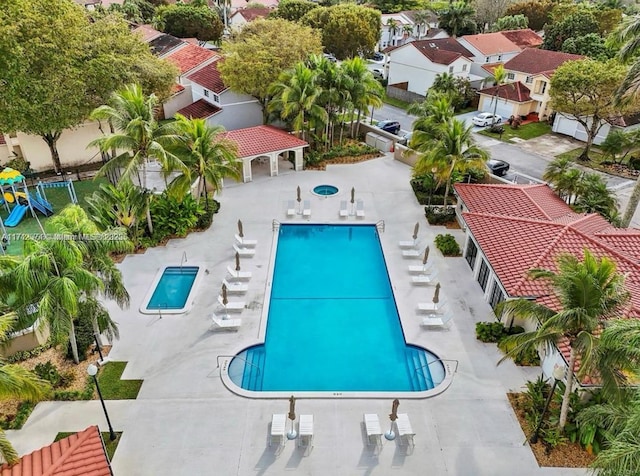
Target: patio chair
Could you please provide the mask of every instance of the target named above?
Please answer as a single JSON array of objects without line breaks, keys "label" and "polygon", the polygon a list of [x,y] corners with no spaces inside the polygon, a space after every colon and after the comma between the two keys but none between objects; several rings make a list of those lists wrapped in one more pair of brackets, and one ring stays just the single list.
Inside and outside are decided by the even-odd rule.
[{"label": "patio chair", "polygon": [[252,272],[246,271],[237,271],[230,266],[227,266],[227,271],[230,276],[231,276],[230,280],[247,280],[251,279],[252,275]]},{"label": "patio chair", "polygon": [[438,277],[437,273],[434,273],[430,275],[426,275],[413,276],[412,279],[412,283],[415,285],[430,285],[434,284],[438,281]]},{"label": "patio chair", "polygon": [[421,251],[417,249],[410,249],[406,250],[403,250],[402,253],[403,258],[409,258],[413,259],[422,258],[424,253]]},{"label": "patio chair", "polygon": [[449,328],[449,323],[452,319],[452,315],[449,313],[445,313],[443,314],[429,314],[422,318],[421,326],[428,328]]},{"label": "patio chair", "polygon": [[287,213],[286,211],[287,217],[293,217],[296,215],[296,211],[295,207],[294,200],[289,200],[287,203]]},{"label": "patio chair", "polygon": [[314,425],[313,419],[313,415],[301,414],[299,422],[299,433],[298,446],[302,447],[309,448],[313,447]]},{"label": "patio chair", "polygon": [[269,441],[269,446],[273,446],[274,443],[277,443],[278,447],[284,447],[286,440],[286,414],[273,414],[272,418]]},{"label": "patio chair", "polygon": [[236,233],[235,238],[235,239],[238,245],[242,247],[249,248],[253,248],[257,245],[258,241],[256,240],[250,240],[243,237],[241,237],[237,234]]},{"label": "patio chair", "polygon": [[222,284],[226,285],[228,294],[237,294],[246,293],[249,288],[247,284],[242,283],[238,281],[227,281],[226,279],[222,279]]},{"label": "patio chair", "polygon": [[401,241],[398,243],[400,248],[416,248],[417,246],[417,240],[411,240],[409,241]]},{"label": "patio chair", "polygon": [[340,208],[339,215],[341,218],[344,217],[346,218],[349,215],[347,201],[344,200],[340,202]]},{"label": "patio chair", "polygon": [[377,414],[364,414],[364,419],[365,427],[367,435],[367,443],[369,446],[373,446],[378,450],[382,448],[382,432],[379,419]]},{"label": "patio chair", "polygon": [[356,217],[359,218],[365,218],[364,203],[363,201],[359,199],[356,203]]},{"label": "patio chair", "polygon": [[242,321],[240,318],[228,319],[220,318],[213,313],[211,316],[212,326],[212,330],[217,328],[223,330],[237,331],[241,325]]},{"label": "patio chair", "polygon": [[415,433],[412,428],[409,418],[407,414],[402,413],[397,415],[396,424],[397,429],[400,443],[404,443],[408,448],[413,449],[415,446],[414,439]]},{"label": "patio chair", "polygon": [[228,301],[226,305],[223,302],[222,296],[218,295],[218,302],[225,310],[226,311],[242,311],[245,307],[245,302],[237,301]]},{"label": "patio chair", "polygon": [[303,217],[310,217],[311,215],[311,209],[310,200],[304,200],[303,205],[303,214],[302,212]]},{"label": "patio chair", "polygon": [[253,257],[255,254],[255,249],[251,248],[247,248],[239,247],[234,243],[233,247],[234,251],[238,253],[241,257]]},{"label": "patio chair", "polygon": [[430,302],[421,302],[423,303],[418,303],[417,308],[419,312],[425,312],[433,314],[443,313],[445,302],[440,302],[436,303]]},{"label": "patio chair", "polygon": [[410,265],[408,266],[408,270],[410,274],[429,274],[433,271],[433,267],[432,262],[429,262],[425,265]]}]

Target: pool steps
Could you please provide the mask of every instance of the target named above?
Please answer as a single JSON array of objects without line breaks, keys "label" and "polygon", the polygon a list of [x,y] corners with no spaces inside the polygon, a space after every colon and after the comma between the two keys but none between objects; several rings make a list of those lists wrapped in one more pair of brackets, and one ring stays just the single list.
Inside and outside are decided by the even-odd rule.
[{"label": "pool steps", "polygon": [[426,354],[423,350],[409,347],[406,351],[407,365],[411,384],[412,384],[412,391],[422,391],[431,389],[435,387],[427,359]]}]

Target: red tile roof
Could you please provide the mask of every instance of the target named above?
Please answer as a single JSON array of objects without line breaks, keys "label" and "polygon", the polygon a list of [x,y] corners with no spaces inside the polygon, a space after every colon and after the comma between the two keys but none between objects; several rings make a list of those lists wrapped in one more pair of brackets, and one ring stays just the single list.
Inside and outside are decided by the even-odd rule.
[{"label": "red tile roof", "polygon": [[543,38],[536,33],[530,29],[521,29],[519,30],[513,30],[501,31],[500,33],[512,42],[522,49],[527,48],[536,48],[541,46],[543,42]]},{"label": "red tile roof", "polygon": [[493,75],[496,67],[504,64],[501,62],[497,62],[493,63],[486,63],[481,66],[481,68],[488,72],[491,75]]},{"label": "red tile roof", "polygon": [[183,91],[184,91],[185,87],[183,85],[176,83],[172,86],[172,94],[177,94]]},{"label": "red tile roof", "polygon": [[0,132],[0,145],[6,145],[6,141],[3,133]]},{"label": "red tile roof", "polygon": [[478,94],[482,94],[490,96],[496,96],[501,100],[506,100],[521,103],[528,102],[532,100],[530,96],[530,90],[525,85],[518,81],[518,82],[503,84],[499,86],[494,86],[480,90]]},{"label": "red tile roof", "polygon": [[461,39],[465,40],[482,54],[487,56],[492,55],[509,53],[521,51],[521,48],[499,32],[495,33],[488,33],[473,35],[466,35],[461,37]]},{"label": "red tile roof", "polygon": [[443,39],[435,39],[414,41],[407,44],[414,47],[432,62],[440,64],[448,65],[461,57],[471,58],[474,55],[452,38],[447,38]]},{"label": "red tile roof", "polygon": [[172,52],[164,58],[175,64],[179,69],[181,74],[187,73],[203,63],[218,55],[212,51],[193,44],[186,44],[186,45]]},{"label": "red tile roof", "polygon": [[199,99],[199,100],[181,109],[176,112],[188,118],[193,118],[204,119],[209,117],[221,111],[222,109],[210,103],[203,99]]},{"label": "red tile roof", "polygon": [[111,472],[109,462],[104,450],[102,439],[97,426],[92,426],[81,432],[77,433],[22,457],[16,465],[10,466],[6,464],[0,467],[0,476],[111,476]]},{"label": "red tile roof", "polygon": [[544,74],[542,73],[552,74],[559,66],[568,61],[582,60],[585,56],[572,54],[539,49],[535,48],[527,48],[510,60],[506,62],[504,66],[505,70],[509,70],[529,74]]},{"label": "red tile roof", "polygon": [[308,146],[308,143],[292,135],[274,127],[262,125],[248,128],[229,131],[224,134],[225,137],[237,143],[240,158],[251,157],[273,152]]},{"label": "red tile roof", "polygon": [[150,25],[141,25],[133,29],[133,33],[138,34],[144,42],[148,42],[164,34],[161,32],[155,29]]},{"label": "red tile roof", "polygon": [[218,65],[224,58],[220,58],[196,71],[186,78],[191,81],[200,85],[209,90],[219,94],[227,89],[221,77],[221,75],[218,69]]},{"label": "red tile roof", "polygon": [[245,9],[238,10],[232,14],[232,18],[237,15],[242,16],[248,23],[258,18],[266,18],[271,11],[269,8],[243,8]]}]

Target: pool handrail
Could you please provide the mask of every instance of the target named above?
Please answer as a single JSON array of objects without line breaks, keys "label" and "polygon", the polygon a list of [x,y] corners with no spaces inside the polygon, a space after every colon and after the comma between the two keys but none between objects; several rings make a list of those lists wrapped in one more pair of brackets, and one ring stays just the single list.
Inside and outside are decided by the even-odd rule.
[{"label": "pool handrail", "polygon": [[281,224],[278,220],[274,219],[272,221],[272,231],[274,232],[278,230]]},{"label": "pool handrail", "polygon": [[459,361],[455,359],[444,359],[438,358],[434,360],[433,360],[415,368],[413,373],[417,373],[420,370],[424,368],[425,366],[429,366],[435,362],[439,362],[444,365],[449,362],[453,362],[455,363],[455,367],[452,373],[453,376],[457,371],[459,363]]},{"label": "pool handrail", "polygon": [[180,269],[182,273],[183,264],[188,261],[186,251],[183,251],[181,259],[180,268]]},{"label": "pool handrail", "polygon": [[375,224],[377,230],[378,228],[378,231],[383,232],[385,231],[385,222],[384,220],[380,220]]},{"label": "pool handrail", "polygon": [[220,368],[219,358],[228,358],[232,359],[228,362],[230,363],[234,358],[237,358],[243,361],[247,364],[251,366],[256,368],[260,374],[261,370],[260,367],[250,362],[236,354],[237,355],[217,355],[217,364],[216,368]]}]

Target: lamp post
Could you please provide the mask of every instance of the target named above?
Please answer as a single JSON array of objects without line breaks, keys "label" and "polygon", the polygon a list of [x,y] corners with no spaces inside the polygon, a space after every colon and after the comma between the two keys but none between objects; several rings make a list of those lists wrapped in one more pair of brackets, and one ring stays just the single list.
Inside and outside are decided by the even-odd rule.
[{"label": "lamp post", "polygon": [[565,369],[557,363],[554,367],[552,374],[554,380],[549,394],[546,400],[541,414],[537,425],[533,433],[529,439],[529,442],[533,444],[537,443],[540,430],[544,420],[544,418],[556,389],[557,383],[564,377]]},{"label": "lamp post", "polygon": [[111,425],[111,424],[100,388],[96,376],[98,371],[98,367],[94,364],[90,364],[87,368],[87,372],[93,379],[98,393],[105,416],[108,425],[109,431],[109,437],[111,441],[115,440],[117,436],[116,435]]}]

